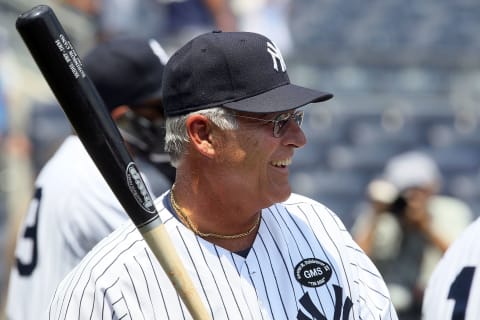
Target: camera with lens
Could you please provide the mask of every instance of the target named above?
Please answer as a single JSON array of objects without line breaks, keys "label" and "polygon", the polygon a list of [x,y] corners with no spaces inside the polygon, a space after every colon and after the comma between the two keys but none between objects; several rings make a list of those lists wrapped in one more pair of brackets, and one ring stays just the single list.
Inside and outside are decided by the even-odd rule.
[{"label": "camera with lens", "polygon": [[403,216],[404,213],[407,206],[407,201],[405,197],[401,194],[390,204],[388,211],[397,216]]}]

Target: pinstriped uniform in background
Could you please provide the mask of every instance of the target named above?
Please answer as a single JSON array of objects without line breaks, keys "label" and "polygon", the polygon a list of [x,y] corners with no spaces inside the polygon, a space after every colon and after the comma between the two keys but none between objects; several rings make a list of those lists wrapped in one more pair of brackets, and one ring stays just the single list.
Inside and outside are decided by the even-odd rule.
[{"label": "pinstriped uniform in background", "polygon": [[480,248],[479,244],[480,222],[480,218],[477,218],[455,241],[446,252],[442,259],[437,265],[429,280],[425,293],[422,310],[422,319],[427,320],[473,320],[480,319],[480,306],[478,302],[480,294],[480,274],[478,269],[480,266]]}]

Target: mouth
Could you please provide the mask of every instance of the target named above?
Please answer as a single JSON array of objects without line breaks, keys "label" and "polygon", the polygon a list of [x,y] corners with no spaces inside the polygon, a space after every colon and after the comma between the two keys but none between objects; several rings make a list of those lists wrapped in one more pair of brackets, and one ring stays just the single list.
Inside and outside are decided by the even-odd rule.
[{"label": "mouth", "polygon": [[273,165],[275,167],[281,168],[285,168],[291,164],[292,162],[292,158],[288,158],[288,159],[279,160],[271,161],[271,165]]}]

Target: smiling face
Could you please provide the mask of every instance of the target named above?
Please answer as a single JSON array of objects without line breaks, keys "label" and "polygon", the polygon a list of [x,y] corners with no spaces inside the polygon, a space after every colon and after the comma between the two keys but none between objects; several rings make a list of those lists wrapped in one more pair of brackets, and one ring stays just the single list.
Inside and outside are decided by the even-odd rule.
[{"label": "smiling face", "polygon": [[263,207],[267,207],[274,203],[286,200],[291,193],[291,187],[289,183],[289,166],[292,162],[295,149],[303,146],[306,142],[306,137],[297,123],[291,118],[285,124],[279,137],[274,137],[273,132],[274,123],[270,121],[259,121],[259,119],[270,120],[277,118],[280,113],[272,113],[263,115],[241,114],[246,117],[238,117],[239,126],[238,130],[226,131],[224,139],[219,149],[217,161],[221,162],[221,166],[225,171],[225,185],[233,186],[243,199],[257,200]]}]

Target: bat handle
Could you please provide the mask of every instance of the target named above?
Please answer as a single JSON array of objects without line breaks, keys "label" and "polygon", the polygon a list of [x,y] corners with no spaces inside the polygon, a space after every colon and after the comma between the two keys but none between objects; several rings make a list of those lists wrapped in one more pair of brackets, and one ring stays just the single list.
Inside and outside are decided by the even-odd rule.
[{"label": "bat handle", "polygon": [[194,320],[212,320],[210,314],[206,309],[185,268],[177,253],[174,249],[175,248],[165,228],[165,224],[161,224],[141,234],[157,258],[162,267],[176,289],[177,292],[181,297]]}]

